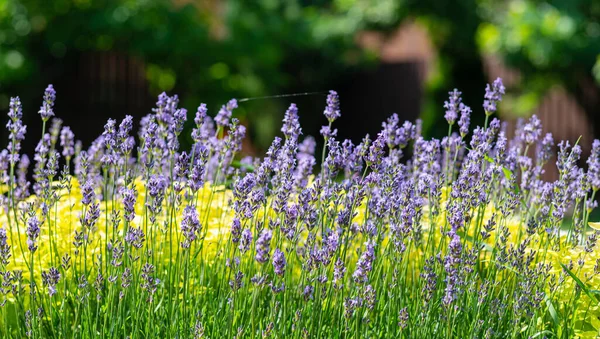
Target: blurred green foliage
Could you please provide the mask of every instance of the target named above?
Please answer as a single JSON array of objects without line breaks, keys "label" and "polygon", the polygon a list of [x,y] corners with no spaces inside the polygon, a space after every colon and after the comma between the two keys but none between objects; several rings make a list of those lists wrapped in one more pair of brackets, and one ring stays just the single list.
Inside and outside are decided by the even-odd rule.
[{"label": "blurred green foliage", "polygon": [[600,108],[584,92],[594,91],[593,97],[600,95],[598,88],[600,81],[600,0],[549,0],[545,1],[533,0],[518,0],[504,1],[482,0],[480,7],[482,16],[486,22],[479,27],[477,34],[478,43],[484,52],[501,55],[509,66],[514,67],[520,71],[521,78],[516,95],[508,100],[505,106],[507,110],[519,114],[529,113],[548,89],[557,84],[564,86],[579,102],[591,118],[597,118]]},{"label": "blurred green foliage", "polygon": [[[398,20],[399,3],[394,0],[281,1],[275,0],[201,1],[149,0],[0,0],[0,109],[6,109],[9,96],[18,93],[26,98],[39,98],[47,80],[57,74],[44,74],[43,70],[59,74],[61,67],[69,67],[68,63],[81,52],[98,51],[120,51],[144,59],[147,79],[154,95],[164,91],[178,93],[185,107],[194,108],[201,102],[207,102],[213,112],[231,97],[239,98],[282,93],[287,89],[307,86],[305,90],[323,89],[336,75],[374,58],[355,47],[353,34],[360,29],[394,25]],[[255,126],[269,126],[284,108],[272,102],[249,103],[235,112],[242,117],[255,105],[260,105],[260,113],[252,118]],[[271,140],[273,129],[261,128],[258,139]]]}]

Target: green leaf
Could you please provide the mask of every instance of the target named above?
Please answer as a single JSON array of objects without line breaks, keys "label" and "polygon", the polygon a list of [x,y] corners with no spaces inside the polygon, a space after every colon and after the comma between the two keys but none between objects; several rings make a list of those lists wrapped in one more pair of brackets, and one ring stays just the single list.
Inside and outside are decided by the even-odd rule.
[{"label": "green leaf", "polygon": [[592,293],[589,287],[578,278],[567,266],[562,263],[560,263],[561,266],[577,284],[592,300],[596,301],[596,303],[600,304],[600,301],[595,293]]},{"label": "green leaf", "polygon": [[559,326],[560,324],[557,313],[549,297],[546,294],[545,299],[545,301],[548,308],[548,312],[549,312],[555,326]]}]

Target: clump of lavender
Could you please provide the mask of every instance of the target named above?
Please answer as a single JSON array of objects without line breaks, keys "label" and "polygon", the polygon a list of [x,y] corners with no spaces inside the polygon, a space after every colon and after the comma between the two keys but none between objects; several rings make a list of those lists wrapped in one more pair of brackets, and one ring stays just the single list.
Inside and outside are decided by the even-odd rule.
[{"label": "clump of lavender", "polygon": [[[160,94],[152,112],[140,120],[138,136],[133,136],[134,118],[108,119],[102,134],[90,145],[81,145],[59,118],[53,118],[47,133],[44,124],[54,116],[55,91],[49,85],[40,112],[44,127],[33,158],[33,182],[29,182],[29,157],[19,151],[25,135],[20,99],[10,99],[7,148],[0,151],[2,225],[0,238],[0,337],[116,337],[139,336],[148,338],[195,337],[283,337],[513,338],[598,336],[594,329],[600,315],[593,291],[600,276],[600,259],[594,212],[600,181],[600,141],[594,141],[586,169],[581,167],[582,145],[558,141],[557,164],[559,179],[548,182],[543,175],[554,152],[555,141],[535,116],[519,123],[514,135],[497,119],[489,120],[506,90],[499,79],[487,86],[484,101],[485,126],[470,127],[472,110],[462,102],[460,90],[452,90],[443,106],[450,133],[442,140],[429,139],[421,132],[421,122],[403,122],[396,113],[383,122],[379,132],[360,141],[339,140],[333,124],[341,115],[339,94],[329,91],[325,104],[324,146],[320,170],[315,159],[315,139],[302,133],[299,107],[291,103],[284,115],[281,130],[263,157],[246,156],[241,146],[246,129],[232,113],[242,102],[229,100],[212,119],[204,103],[198,107],[190,136],[184,134],[187,112],[176,95]],[[192,149],[182,149],[179,141],[192,140]]]}]

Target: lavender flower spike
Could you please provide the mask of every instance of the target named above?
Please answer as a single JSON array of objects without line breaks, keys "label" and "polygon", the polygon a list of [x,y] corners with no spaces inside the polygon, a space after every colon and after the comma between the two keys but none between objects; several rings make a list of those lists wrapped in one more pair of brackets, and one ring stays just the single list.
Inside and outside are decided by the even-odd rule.
[{"label": "lavender flower spike", "polygon": [[60,134],[60,144],[63,149],[62,154],[65,158],[65,159],[70,160],[73,155],[75,154],[74,143],[74,134],[68,126],[64,126],[61,131]]},{"label": "lavender flower spike", "polygon": [[278,248],[274,251],[273,258],[273,262],[274,272],[278,275],[282,276],[285,272],[286,261],[284,253]]},{"label": "lavender flower spike", "polygon": [[502,78],[498,78],[490,85],[486,85],[486,91],[484,97],[484,102],[483,107],[485,111],[486,115],[491,115],[496,112],[497,108],[497,103],[501,101],[502,97],[505,93],[505,88],[502,82]]},{"label": "lavender flower spike", "polygon": [[42,280],[44,285],[48,287],[49,296],[52,297],[57,292],[56,287],[61,277],[60,273],[55,267],[51,267],[48,271],[43,271],[42,274]]},{"label": "lavender flower spike", "polygon": [[587,161],[588,167],[588,173],[589,181],[591,185],[593,190],[596,191],[600,188],[600,140],[596,139],[593,143],[591,153]]},{"label": "lavender flower spike", "polygon": [[366,248],[360,257],[356,265],[355,271],[352,276],[356,283],[365,283],[368,279],[368,273],[372,270],[373,264],[375,257],[374,245],[372,241],[366,242]]},{"label": "lavender flower spike", "polygon": [[526,144],[530,145],[537,141],[541,135],[542,131],[542,127],[541,122],[538,117],[534,114],[530,119],[530,121],[525,125],[521,131],[520,139],[526,142]]},{"label": "lavender flower spike", "polygon": [[217,125],[218,126],[223,127],[227,126],[232,115],[233,109],[237,108],[238,104],[236,99],[231,99],[229,102],[220,109],[214,120]]},{"label": "lavender flower spike", "polygon": [[458,125],[460,129],[459,131],[460,135],[464,138],[469,132],[470,118],[471,110],[469,106],[463,105],[461,109],[460,110],[461,112],[461,116],[458,122]]},{"label": "lavender flower spike", "polygon": [[330,90],[328,95],[327,98],[327,105],[324,111],[325,116],[328,120],[331,123],[341,116],[340,110],[339,107],[339,99],[338,95],[336,91]]},{"label": "lavender flower spike", "polygon": [[51,84],[45,89],[44,99],[43,103],[38,113],[39,113],[43,121],[48,121],[50,117],[54,116],[53,107],[56,96],[56,92]]},{"label": "lavender flower spike", "polygon": [[40,234],[40,230],[41,222],[36,215],[32,215],[27,222],[26,235],[27,233],[27,244],[28,248],[31,252],[35,252],[37,249],[37,240]]},{"label": "lavender flower spike", "polygon": [[182,243],[182,247],[187,249],[191,247],[191,245],[196,239],[201,227],[200,223],[196,209],[193,205],[187,205],[184,210],[183,217],[181,224],[181,230],[185,238]]},{"label": "lavender flower spike", "polygon": [[260,263],[264,263],[268,261],[269,257],[269,248],[272,237],[272,231],[268,229],[264,229],[257,240],[256,245],[256,254],[255,259]]},{"label": "lavender flower spike", "polygon": [[446,110],[445,114],[445,118],[450,125],[453,125],[458,117],[459,110],[459,106],[462,105],[461,92],[455,89],[451,92],[449,92],[449,101],[444,102],[444,107]]}]

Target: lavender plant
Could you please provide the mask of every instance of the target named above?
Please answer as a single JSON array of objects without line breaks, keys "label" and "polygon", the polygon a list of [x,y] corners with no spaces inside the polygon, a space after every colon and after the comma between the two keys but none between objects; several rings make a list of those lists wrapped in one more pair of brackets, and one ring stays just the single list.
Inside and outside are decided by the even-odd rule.
[{"label": "lavender plant", "polygon": [[[141,120],[138,138],[131,134],[134,122],[129,115],[120,122],[109,118],[103,133],[85,150],[69,128],[54,116],[55,90],[48,85],[39,114],[44,124],[34,158],[33,182],[28,181],[29,158],[19,150],[26,133],[19,98],[10,99],[8,147],[0,153],[0,174],[3,179],[0,216],[0,331],[2,338],[232,338],[276,337],[281,338],[597,338],[600,334],[600,255],[597,226],[589,220],[600,184],[600,141],[596,140],[585,169],[579,167],[581,146],[564,141],[559,143],[556,165],[561,176],[552,183],[541,177],[555,147],[551,133],[543,136],[541,123],[535,116],[520,124],[513,140],[507,140],[505,126],[493,116],[505,90],[500,78],[487,87],[483,105],[486,125],[469,130],[471,109],[462,102],[460,91],[453,90],[444,106],[450,130],[442,140],[426,140],[420,133],[420,123],[401,122],[395,114],[382,124],[382,131],[375,137],[366,136],[357,146],[350,140],[338,140],[334,122],[341,117],[338,93],[330,91],[324,112],[328,124],[320,131],[325,140],[322,154],[315,154],[315,140],[302,134],[295,104],[286,111],[281,130],[262,159],[239,159],[245,128],[232,116],[239,103],[231,99],[212,119],[202,103],[195,116],[191,150],[181,150],[178,142],[188,113],[178,106],[178,97],[160,94],[155,109]],[[316,157],[321,156],[321,170],[315,173]]]}]

